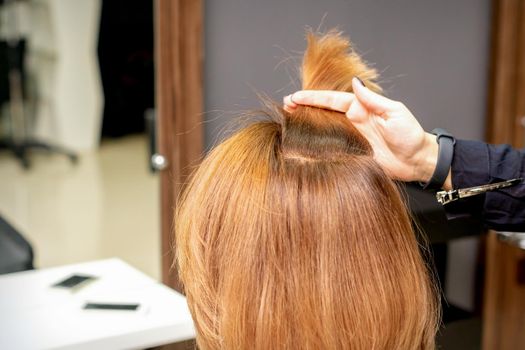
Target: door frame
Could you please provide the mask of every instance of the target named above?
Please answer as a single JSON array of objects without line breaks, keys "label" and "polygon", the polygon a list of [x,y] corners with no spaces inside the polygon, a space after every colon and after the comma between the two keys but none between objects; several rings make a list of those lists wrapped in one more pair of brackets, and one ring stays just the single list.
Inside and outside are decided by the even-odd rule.
[{"label": "door frame", "polygon": [[184,185],[192,168],[200,161],[203,151],[202,107],[203,101],[202,70],[203,52],[203,0],[155,0],[154,4],[155,40],[156,108],[158,144],[159,153],[165,158],[167,167],[160,172],[161,212],[161,241],[162,279],[163,283],[177,290],[182,291],[176,268],[174,268],[174,238],[173,233],[174,211],[177,197]]},{"label": "door frame", "polygon": [[[498,144],[506,143],[518,148],[524,148],[525,141],[525,44],[525,4],[524,0],[492,0],[492,18],[491,59],[488,102],[486,121],[486,138],[489,143]],[[499,240],[495,231],[490,231],[487,240],[483,315],[482,346],[483,350],[524,348],[525,344],[523,336],[525,317],[525,291],[519,280],[525,272],[525,251]]]}]

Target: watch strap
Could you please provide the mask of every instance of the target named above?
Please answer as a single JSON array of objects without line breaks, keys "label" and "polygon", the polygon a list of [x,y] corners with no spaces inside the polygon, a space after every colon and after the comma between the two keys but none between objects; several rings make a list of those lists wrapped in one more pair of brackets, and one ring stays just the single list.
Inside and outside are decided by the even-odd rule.
[{"label": "watch strap", "polygon": [[435,170],[430,180],[424,185],[423,189],[433,190],[442,188],[442,187],[445,182],[449,172],[453,158],[455,141],[454,136],[445,130],[440,128],[435,128],[431,133],[436,135],[436,141],[439,145],[438,154],[438,158]]}]

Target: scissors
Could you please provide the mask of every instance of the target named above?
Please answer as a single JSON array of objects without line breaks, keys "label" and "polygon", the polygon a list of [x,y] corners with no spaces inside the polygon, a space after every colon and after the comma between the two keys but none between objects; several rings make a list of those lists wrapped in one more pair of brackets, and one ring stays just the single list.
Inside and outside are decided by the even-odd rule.
[{"label": "scissors", "polygon": [[516,178],[514,179],[508,180],[491,184],[481,185],[462,189],[458,189],[447,191],[440,191],[436,193],[436,199],[440,204],[444,205],[462,198],[465,198],[500,189],[509,187],[514,186],[522,182],[524,178]]}]

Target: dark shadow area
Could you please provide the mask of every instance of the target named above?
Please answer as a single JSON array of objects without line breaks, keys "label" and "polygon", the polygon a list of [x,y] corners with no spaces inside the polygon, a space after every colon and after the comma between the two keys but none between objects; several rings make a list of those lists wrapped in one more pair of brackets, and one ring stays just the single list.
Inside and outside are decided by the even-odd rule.
[{"label": "dark shadow area", "polygon": [[102,137],[118,137],[130,134],[145,132],[144,112],[154,106],[153,13],[153,1],[145,1],[103,0],[102,4],[98,48],[98,56],[104,95],[104,105],[102,131]]}]

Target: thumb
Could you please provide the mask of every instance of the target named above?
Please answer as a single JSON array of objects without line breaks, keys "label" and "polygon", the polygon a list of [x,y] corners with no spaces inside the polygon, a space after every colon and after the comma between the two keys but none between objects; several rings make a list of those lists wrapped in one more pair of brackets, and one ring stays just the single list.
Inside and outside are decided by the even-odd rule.
[{"label": "thumb", "polygon": [[388,112],[395,108],[396,104],[396,101],[387,98],[370,90],[361,82],[359,78],[353,77],[352,83],[353,91],[358,101],[368,110],[372,113],[380,116],[384,116]]}]

